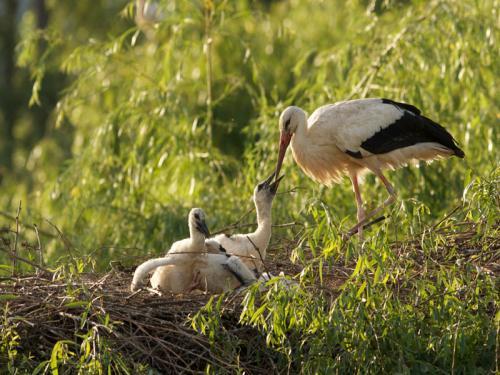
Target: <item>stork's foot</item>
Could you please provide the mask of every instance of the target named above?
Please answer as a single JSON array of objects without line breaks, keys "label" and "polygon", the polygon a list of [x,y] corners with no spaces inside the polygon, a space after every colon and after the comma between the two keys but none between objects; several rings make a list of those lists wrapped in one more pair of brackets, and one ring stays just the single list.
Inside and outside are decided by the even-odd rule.
[{"label": "stork's foot", "polygon": [[192,292],[197,289],[201,289],[201,275],[199,271],[194,275],[194,276],[192,281],[188,287],[186,291],[189,293]]},{"label": "stork's foot", "polygon": [[360,231],[361,227],[363,230],[368,228],[377,223],[382,221],[386,219],[386,216],[381,216],[365,224],[366,220],[365,218],[364,222],[359,222],[346,233],[343,234],[342,237],[343,240],[346,241],[351,238],[354,234],[359,233],[362,240],[362,230],[360,234]]}]

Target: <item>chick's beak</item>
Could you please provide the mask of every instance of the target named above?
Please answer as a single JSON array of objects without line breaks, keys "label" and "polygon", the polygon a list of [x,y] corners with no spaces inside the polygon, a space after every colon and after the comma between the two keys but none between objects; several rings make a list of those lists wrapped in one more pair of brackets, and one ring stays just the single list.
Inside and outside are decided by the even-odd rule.
[{"label": "chick's beak", "polygon": [[210,237],[210,233],[208,228],[204,220],[200,220],[196,222],[196,227],[199,232],[203,234],[208,238]]},{"label": "chick's beak", "polygon": [[270,186],[270,190],[272,194],[276,194],[280,181],[283,179],[284,175],[282,175],[273,182]]},{"label": "chick's beak", "polygon": [[263,186],[268,187],[273,180],[275,176],[275,172],[273,170],[273,173],[264,181],[262,183]]}]

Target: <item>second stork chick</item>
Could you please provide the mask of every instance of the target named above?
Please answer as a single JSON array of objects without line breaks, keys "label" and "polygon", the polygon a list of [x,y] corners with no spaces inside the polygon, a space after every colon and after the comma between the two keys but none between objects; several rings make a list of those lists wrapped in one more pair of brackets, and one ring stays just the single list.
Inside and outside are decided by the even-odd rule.
[{"label": "second stork chick", "polygon": [[[242,261],[252,269],[254,269],[261,273],[263,268],[263,263],[270,240],[272,231],[272,204],[280,182],[283,176],[279,177],[272,183],[275,173],[273,173],[264,181],[260,183],[254,188],[253,199],[255,205],[257,217],[257,229],[253,232],[245,234],[235,234],[230,236],[226,234],[220,234],[206,241],[207,245],[211,252],[218,250],[225,251],[230,255],[235,255],[240,256]],[[215,247],[218,243],[220,245],[218,249]],[[212,242],[215,246],[210,243]]]}]

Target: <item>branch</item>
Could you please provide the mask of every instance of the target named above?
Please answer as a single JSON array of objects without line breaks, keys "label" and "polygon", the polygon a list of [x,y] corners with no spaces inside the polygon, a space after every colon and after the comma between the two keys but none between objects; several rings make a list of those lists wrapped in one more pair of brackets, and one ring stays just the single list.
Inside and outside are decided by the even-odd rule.
[{"label": "branch", "polygon": [[[38,229],[39,234],[52,238],[57,238],[57,236],[51,233],[41,229]],[[0,216],[2,216],[13,221],[17,220],[16,219],[15,217],[5,212],[1,211],[0,212]],[[35,231],[35,229],[34,225],[22,224],[20,221],[19,223],[23,226],[31,230]]]},{"label": "branch", "polygon": [[12,267],[13,265],[12,272],[12,276],[14,276],[16,272],[17,264],[16,258],[17,254],[17,249],[19,233],[19,219],[21,208],[21,201],[19,201],[19,204],[17,212],[15,219],[16,224],[15,239],[14,248],[12,254],[13,261],[12,262]]},{"label": "branch", "polygon": [[260,250],[250,238],[248,235],[246,236],[249,241],[253,246],[254,248],[258,253],[261,261],[264,267],[265,271],[269,274],[269,272],[263,258],[261,253]]},{"label": "branch", "polygon": [[8,254],[13,258],[20,261],[30,265],[48,274],[52,275],[54,273],[53,272],[43,267],[36,264],[36,263],[24,258],[18,256],[9,251],[2,248],[0,248],[0,251],[4,252]]},{"label": "branch", "polygon": [[38,245],[38,249],[37,247],[39,257],[38,262],[39,260],[39,266],[43,266],[44,262],[43,261],[43,254],[42,247],[39,235],[39,232],[37,227],[35,223],[34,227],[37,239]]}]

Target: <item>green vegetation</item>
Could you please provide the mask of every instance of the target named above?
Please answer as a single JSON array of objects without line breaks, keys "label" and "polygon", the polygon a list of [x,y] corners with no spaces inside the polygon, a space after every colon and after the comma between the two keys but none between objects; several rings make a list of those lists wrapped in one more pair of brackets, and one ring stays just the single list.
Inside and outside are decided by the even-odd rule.
[{"label": "green vegetation", "polygon": [[[213,230],[234,223],[253,206],[250,199],[255,183],[270,174],[276,160],[279,112],[292,103],[310,111],[325,103],[359,97],[386,97],[414,104],[453,133],[467,156],[404,168],[389,175],[400,196],[385,221],[370,228],[363,245],[355,238],[345,245],[340,235],[355,222],[355,201],[348,181],[328,190],[307,179],[288,156],[273,213],[275,223],[296,223],[274,229],[270,262],[295,263],[303,271],[294,278],[299,284],[288,288],[274,279],[267,293],[254,288],[243,299],[241,308],[232,310],[243,326],[260,333],[268,345],[253,352],[241,337],[226,328],[224,300],[213,300],[187,323],[206,336],[228,362],[237,367],[239,356],[265,355],[276,360],[274,372],[337,373],[365,372],[434,373],[498,373],[500,312],[498,306],[500,174],[498,147],[499,93],[498,24],[500,4],[496,0],[432,1],[376,0],[360,1],[158,1],[158,21],[136,20],[134,1],[92,1],[47,1],[48,25],[41,27],[33,10],[26,10],[18,26],[15,79],[2,81],[0,103],[0,195],[1,225],[16,231],[15,217],[21,200],[21,237],[5,230],[0,241],[0,249],[20,248],[20,256],[36,262],[37,236],[28,226],[37,223],[47,265],[62,281],[77,280],[82,272],[108,270],[112,261],[131,267],[148,256],[162,254],[172,241],[187,236],[186,217],[190,207],[202,207]],[[0,362],[10,371],[56,368],[74,347],[98,342],[90,331],[55,344],[49,357],[32,360],[18,347],[23,338],[16,330],[23,317],[8,313],[17,296],[2,293]],[[148,364],[131,364],[102,339],[96,347],[100,355],[81,360],[81,371],[146,370]],[[383,201],[386,191],[368,174],[362,192],[370,208]],[[4,252],[0,253],[0,282],[8,282],[12,261]],[[211,363],[206,371],[224,372],[223,364]],[[34,272],[31,266],[19,262],[18,272]],[[7,33],[1,47],[8,53]],[[114,321],[102,325],[114,329]]]}]

